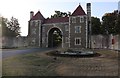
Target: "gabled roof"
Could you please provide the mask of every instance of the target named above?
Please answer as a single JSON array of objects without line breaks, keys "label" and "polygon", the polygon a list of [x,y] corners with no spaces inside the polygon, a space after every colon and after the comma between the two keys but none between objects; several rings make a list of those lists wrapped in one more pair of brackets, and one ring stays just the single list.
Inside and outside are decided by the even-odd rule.
[{"label": "gabled roof", "polygon": [[80,4],[72,14],[71,16],[75,16],[82,15],[86,15],[82,7],[81,6]]},{"label": "gabled roof", "polygon": [[55,18],[45,19],[44,24],[53,23],[58,23],[63,22],[61,23],[65,22],[69,22],[69,17],[57,17],[59,18]]},{"label": "gabled roof", "polygon": [[45,19],[39,10],[30,20],[44,20]]}]

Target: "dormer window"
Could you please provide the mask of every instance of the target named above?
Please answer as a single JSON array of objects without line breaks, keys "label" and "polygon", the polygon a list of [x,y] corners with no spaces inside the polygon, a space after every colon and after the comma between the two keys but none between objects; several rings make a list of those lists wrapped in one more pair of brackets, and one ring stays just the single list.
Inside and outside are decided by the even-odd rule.
[{"label": "dormer window", "polygon": [[72,23],[76,23],[76,18],[74,17],[72,17]]}]

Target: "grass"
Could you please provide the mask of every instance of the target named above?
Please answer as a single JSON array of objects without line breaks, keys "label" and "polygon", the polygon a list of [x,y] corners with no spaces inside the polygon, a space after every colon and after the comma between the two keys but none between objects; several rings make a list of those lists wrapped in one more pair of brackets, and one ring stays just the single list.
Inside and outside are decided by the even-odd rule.
[{"label": "grass", "polygon": [[94,50],[97,52],[101,54],[101,56],[99,57],[84,58],[80,58],[62,57],[57,57],[57,59],[56,61],[54,60],[53,59],[54,56],[50,56],[46,55],[46,52],[38,52],[26,54],[17,56],[4,59],[3,60],[3,76],[114,76],[118,75],[118,70],[117,72],[118,67],[117,63],[118,63],[117,57],[118,58],[117,52],[108,50]]}]

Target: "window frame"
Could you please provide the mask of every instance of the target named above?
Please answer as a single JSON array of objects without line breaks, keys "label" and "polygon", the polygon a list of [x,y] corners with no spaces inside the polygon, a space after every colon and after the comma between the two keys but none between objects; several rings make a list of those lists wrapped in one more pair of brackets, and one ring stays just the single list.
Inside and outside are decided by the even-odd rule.
[{"label": "window frame", "polygon": [[81,45],[81,37],[76,37],[75,40],[75,45]]},{"label": "window frame", "polygon": [[84,23],[84,16],[80,16],[80,23]]},{"label": "window frame", "polygon": [[76,23],[76,17],[72,17],[72,23]]},{"label": "window frame", "polygon": [[[76,26],[75,27],[75,33],[81,33],[81,26]],[[79,27],[79,29],[77,28]]]}]

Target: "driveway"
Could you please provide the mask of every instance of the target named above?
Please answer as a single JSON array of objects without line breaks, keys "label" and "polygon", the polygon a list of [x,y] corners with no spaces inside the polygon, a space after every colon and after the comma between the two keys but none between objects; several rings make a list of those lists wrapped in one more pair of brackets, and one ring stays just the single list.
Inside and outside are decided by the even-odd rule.
[{"label": "driveway", "polygon": [[37,52],[42,52],[50,50],[54,50],[56,48],[29,48],[31,49],[26,49],[18,50],[14,49],[10,50],[4,50],[3,48],[2,53],[2,57],[3,59],[6,58],[17,55],[22,54],[30,53]]}]

